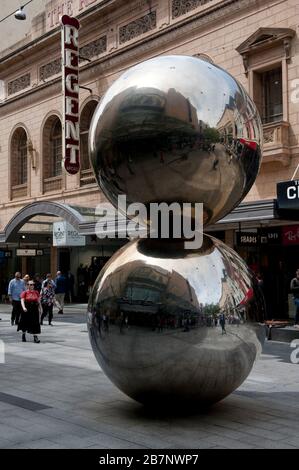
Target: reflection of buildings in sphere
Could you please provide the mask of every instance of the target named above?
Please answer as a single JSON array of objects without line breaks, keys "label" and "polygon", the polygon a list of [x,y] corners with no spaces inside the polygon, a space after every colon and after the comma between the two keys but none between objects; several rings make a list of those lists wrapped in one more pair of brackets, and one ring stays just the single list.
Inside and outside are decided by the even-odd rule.
[{"label": "reflection of buildings in sphere", "polygon": [[[263,308],[257,285],[243,262],[234,254],[238,262],[228,268],[228,258],[234,255],[222,242],[204,236],[204,247],[196,253],[174,248],[172,257],[170,247],[164,252],[162,243],[158,240],[140,240],[129,244],[113,257],[102,271],[95,284],[89,308],[89,330],[91,342],[98,361],[111,380],[128,395],[142,402],[172,400],[188,400],[202,403],[217,401],[232,392],[247,376],[260,349],[263,338],[262,316]],[[226,335],[221,335],[221,329],[215,326],[215,319],[223,311],[227,317]],[[252,295],[249,302],[242,302],[248,291],[248,280]],[[253,304],[256,317],[249,314]],[[103,321],[108,318],[109,325]]]},{"label": "reflection of buildings in sphere", "polygon": [[[261,127],[254,107],[241,86],[227,73],[215,66],[196,58],[179,56],[168,57],[164,56],[142,63],[125,72],[110,88],[98,106],[92,122],[90,136],[91,158],[99,184],[110,201],[116,206],[118,194],[127,194],[127,203],[138,202],[148,205],[152,202],[204,202],[204,223],[214,222],[232,210],[248,192],[258,171],[260,160],[260,139]],[[250,129],[254,130],[256,148],[250,147],[242,142],[254,136]]]}]

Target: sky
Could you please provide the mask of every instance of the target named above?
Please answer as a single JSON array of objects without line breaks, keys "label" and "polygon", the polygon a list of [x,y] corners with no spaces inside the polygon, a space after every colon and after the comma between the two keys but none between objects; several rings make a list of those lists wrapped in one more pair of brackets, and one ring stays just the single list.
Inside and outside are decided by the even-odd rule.
[{"label": "sky", "polygon": [[[31,22],[32,18],[43,11],[48,0],[34,0],[25,7],[27,18],[25,21],[16,20],[13,15],[0,23],[0,52],[10,47],[15,43],[23,39],[29,32],[31,28]],[[9,14],[19,9],[20,5],[24,5],[29,0],[0,0],[0,21]]]}]

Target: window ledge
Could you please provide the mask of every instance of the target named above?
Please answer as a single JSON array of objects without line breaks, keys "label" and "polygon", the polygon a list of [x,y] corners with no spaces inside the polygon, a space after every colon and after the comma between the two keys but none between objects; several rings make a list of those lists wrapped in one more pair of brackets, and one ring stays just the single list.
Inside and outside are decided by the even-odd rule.
[{"label": "window ledge", "polygon": [[288,166],[290,162],[289,133],[289,122],[283,121],[269,123],[263,125],[264,138],[263,155],[263,163],[278,161],[284,166]]},{"label": "window ledge", "polygon": [[27,196],[28,191],[28,187],[27,183],[24,184],[11,186],[11,199],[23,198]]}]

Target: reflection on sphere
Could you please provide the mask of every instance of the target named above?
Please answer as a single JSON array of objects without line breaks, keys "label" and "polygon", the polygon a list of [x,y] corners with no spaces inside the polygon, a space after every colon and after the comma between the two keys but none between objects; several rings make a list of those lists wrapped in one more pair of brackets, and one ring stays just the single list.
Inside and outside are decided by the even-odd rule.
[{"label": "reflection on sphere", "polygon": [[131,68],[113,83],[97,107],[91,125],[89,141],[91,160],[98,183],[109,200],[116,206],[118,195],[126,194],[128,204],[135,202],[147,204],[153,202],[204,203],[204,224],[214,223],[229,213],[246,195],[254,182],[260,167],[262,130],[256,107],[243,88],[233,77],[219,67],[194,57],[182,56],[163,56],[146,61]]},{"label": "reflection on sphere", "polygon": [[244,262],[235,252],[216,239],[205,236],[202,248],[192,252],[184,250],[180,242],[169,242],[165,251],[165,241],[145,239],[131,242],[116,253],[102,271],[96,281],[90,299],[88,317],[88,328],[91,342],[96,358],[106,374],[123,392],[140,402],[160,406],[179,403],[204,405],[218,401],[232,392],[246,379],[260,351],[264,338],[263,316],[264,312],[264,301],[256,281]]}]

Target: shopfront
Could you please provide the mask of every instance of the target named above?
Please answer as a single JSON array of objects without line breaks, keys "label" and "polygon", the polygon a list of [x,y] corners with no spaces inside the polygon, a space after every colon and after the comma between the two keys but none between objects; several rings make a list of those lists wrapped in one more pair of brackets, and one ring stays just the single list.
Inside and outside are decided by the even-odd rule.
[{"label": "shopfront", "polygon": [[266,228],[257,228],[250,231],[235,231],[235,249],[260,279],[266,302],[268,320],[269,319],[275,318],[282,319],[294,316],[294,311],[290,286],[291,279],[295,276],[295,272],[299,265],[299,224],[293,225],[285,225]]},{"label": "shopfront", "polygon": [[225,231],[225,242],[237,251],[259,278],[265,297],[268,319],[277,319],[294,318],[294,310],[293,297],[290,291],[290,282],[299,266],[299,180],[277,183],[277,199],[273,200],[256,201],[251,203],[242,203],[230,214],[208,230],[217,237],[219,230]]},{"label": "shopfront", "polygon": [[32,277],[38,273],[42,278],[50,271],[54,277],[59,269],[66,275],[71,273],[73,277],[73,290],[74,298],[81,302],[87,302],[89,291],[101,269],[114,253],[128,241],[125,237],[101,239],[96,236],[96,224],[98,219],[94,208],[75,207],[60,203],[47,201],[48,202],[34,203],[20,210],[6,226],[4,232],[0,234],[0,263],[1,273],[0,278],[1,296],[7,291],[8,282],[16,271],[20,271],[23,275],[28,274]]}]

